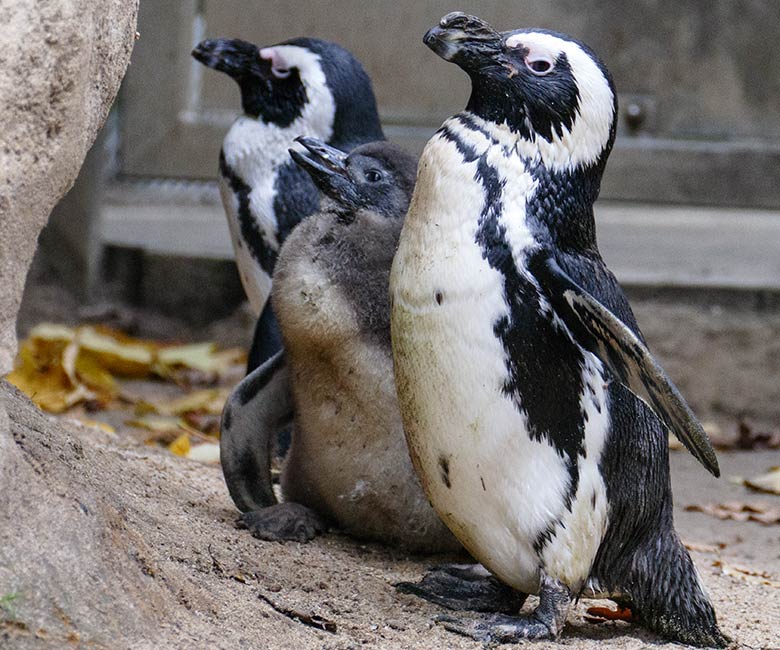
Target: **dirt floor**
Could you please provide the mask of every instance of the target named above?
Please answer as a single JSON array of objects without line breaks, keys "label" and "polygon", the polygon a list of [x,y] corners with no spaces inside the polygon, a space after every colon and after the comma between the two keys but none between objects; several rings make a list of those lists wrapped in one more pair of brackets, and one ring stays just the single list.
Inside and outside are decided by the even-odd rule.
[{"label": "dirt floor", "polygon": [[[217,465],[202,464],[142,443],[149,434],[126,426],[132,408],[83,415],[114,425],[115,433],[43,414],[11,386],[0,385],[0,602],[0,649],[278,648],[343,650],[367,647],[384,649],[479,648],[481,644],[448,632],[433,621],[440,608],[394,590],[395,582],[420,578],[427,567],[449,558],[414,557],[331,533],[308,544],[261,542],[234,526],[237,515]],[[684,450],[672,453],[677,528],[689,547],[715,605],[723,631],[741,648],[780,650],[780,524],[721,520],[686,506],[730,503],[780,509],[780,496],[757,494],[738,484],[733,477],[752,477],[780,464],[780,450],[719,452],[723,478],[713,480]],[[755,413],[745,412],[777,431],[776,369],[780,311],[687,306],[646,299],[638,302],[638,314],[650,341],[704,419],[728,437],[744,410],[741,405],[714,401],[717,395],[754,396]],[[22,331],[41,320],[106,322],[134,333],[158,338],[175,331],[178,339],[213,340],[223,345],[246,345],[252,324],[242,311],[205,329],[113,306],[85,309],[56,287],[44,285],[27,302],[19,323]],[[592,601],[582,600],[570,615],[560,643],[532,643],[532,648],[675,648],[637,627],[624,622],[590,623],[584,617]],[[178,394],[175,386],[139,381],[126,388],[166,399]],[[10,416],[10,427],[3,422],[3,403]]]},{"label": "dirt floor", "polygon": [[[451,634],[432,621],[441,609],[410,596],[395,593],[394,582],[416,579],[440,558],[412,557],[331,533],[308,544],[260,542],[235,526],[236,514],[218,467],[175,457],[165,450],[141,445],[129,437],[67,423],[41,413],[7,384],[1,391],[11,422],[12,444],[0,444],[0,476],[14,486],[0,510],[0,648],[286,648],[305,649],[392,648],[479,648],[481,644]],[[724,479],[711,479],[683,450],[672,454],[678,530],[689,545],[716,607],[723,630],[743,648],[780,648],[780,526],[719,520],[705,514],[684,511],[686,505],[736,501],[777,506],[780,497],[757,495],[728,480],[732,476],[752,476],[780,463],[778,451],[720,453]],[[631,624],[619,622],[593,624],[582,618],[592,601],[582,600],[572,613],[559,644],[535,643],[533,647],[618,648],[673,647]],[[331,630],[315,629],[317,621]]]}]

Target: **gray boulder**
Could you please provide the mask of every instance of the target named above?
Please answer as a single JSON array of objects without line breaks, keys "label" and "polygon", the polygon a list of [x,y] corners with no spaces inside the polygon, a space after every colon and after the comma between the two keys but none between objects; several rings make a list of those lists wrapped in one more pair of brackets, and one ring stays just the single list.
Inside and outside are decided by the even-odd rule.
[{"label": "gray boulder", "polygon": [[135,38],[138,0],[0,0],[0,178],[0,359],[0,377],[11,371],[16,349],[15,324],[27,273],[35,251],[38,236],[54,206],[73,184],[87,152],[106,117],[127,67]]}]

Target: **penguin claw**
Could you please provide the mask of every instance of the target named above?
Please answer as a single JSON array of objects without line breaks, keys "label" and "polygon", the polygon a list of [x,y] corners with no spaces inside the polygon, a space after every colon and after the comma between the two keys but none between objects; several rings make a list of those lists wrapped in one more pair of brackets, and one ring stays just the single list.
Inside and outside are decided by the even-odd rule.
[{"label": "penguin claw", "polygon": [[243,513],[236,523],[237,527],[249,530],[252,535],[259,539],[269,541],[289,541],[308,542],[319,534],[325,532],[327,527],[319,515],[309,508],[300,504],[289,502],[285,502],[253,511]]},{"label": "penguin claw", "polygon": [[515,613],[523,606],[527,594],[522,594],[503,584],[489,574],[479,565],[440,565],[431,569],[418,583],[402,582],[395,585],[398,592],[417,596],[451,610],[458,611],[466,610],[470,611],[494,613]]},{"label": "penguin claw", "polygon": [[548,626],[532,617],[514,617],[501,614],[493,614],[480,619],[465,622],[449,616],[437,617],[433,620],[449,631],[485,643],[515,643],[522,640],[553,639],[558,637]]}]

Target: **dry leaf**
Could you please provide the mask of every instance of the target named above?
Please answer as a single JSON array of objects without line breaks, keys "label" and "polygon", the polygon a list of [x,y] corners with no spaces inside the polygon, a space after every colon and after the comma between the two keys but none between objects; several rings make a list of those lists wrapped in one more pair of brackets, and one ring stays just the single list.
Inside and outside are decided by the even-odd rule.
[{"label": "dry leaf", "polygon": [[183,418],[190,426],[208,436],[215,437],[219,437],[220,433],[221,419],[221,415],[196,413],[191,412],[183,414]]},{"label": "dry leaf", "polygon": [[229,350],[217,353],[215,343],[197,343],[193,344],[167,347],[160,350],[157,357],[157,371],[164,375],[178,367],[182,367],[196,370],[205,374],[213,373],[218,374],[225,371],[228,367],[236,363],[242,353],[237,350]]},{"label": "dry leaf", "polygon": [[765,571],[759,571],[725,563],[720,560],[715,560],[712,565],[713,566],[721,569],[721,574],[732,577],[738,578],[754,584],[762,584],[776,588],[780,588],[780,582],[773,580],[771,575]]},{"label": "dry leaf", "polygon": [[45,410],[56,413],[62,412],[83,399],[92,399],[95,395],[84,386],[75,382],[63,366],[63,355],[71,341],[63,337],[43,337],[41,333],[52,334],[41,327],[36,336],[28,338],[21,345],[15,368],[7,377],[8,381],[16,386],[31,398],[36,405]]},{"label": "dry leaf", "polygon": [[190,441],[188,433],[183,433],[171,443],[168,446],[169,451],[175,455],[184,457],[188,455],[190,451]]},{"label": "dry leaf", "polygon": [[88,357],[94,357],[98,364],[115,376],[132,377],[141,378],[149,375],[154,361],[154,345],[149,343],[127,337],[118,332],[104,328],[85,326],[77,329],[77,339],[84,355]]},{"label": "dry leaf", "polygon": [[185,422],[180,417],[163,415],[145,415],[125,422],[125,424],[138,428],[142,428],[157,433],[162,433],[174,431],[179,432],[184,431],[188,428]]},{"label": "dry leaf", "polygon": [[703,544],[696,542],[683,541],[685,548],[692,551],[703,553],[720,553],[727,545],[723,543],[719,543],[716,545]]},{"label": "dry leaf", "polygon": [[772,467],[767,473],[751,479],[744,479],[744,485],[754,490],[774,494],[780,494],[780,467]]},{"label": "dry leaf", "polygon": [[750,423],[744,420],[740,420],[737,429],[737,437],[735,445],[736,448],[745,450],[766,449],[776,449],[780,448],[780,431],[776,430],[772,431],[760,431]]},{"label": "dry leaf", "polygon": [[597,624],[612,620],[617,620],[631,622],[636,620],[631,609],[619,606],[614,610],[608,607],[598,606],[591,606],[586,611],[587,615],[583,618],[588,622]]},{"label": "dry leaf", "polygon": [[182,415],[186,413],[198,412],[215,415],[221,414],[225,402],[229,394],[229,390],[215,388],[198,390],[165,402],[144,402],[142,406],[153,408],[157,413],[165,415]]},{"label": "dry leaf", "polygon": [[771,506],[763,504],[751,504],[736,502],[728,502],[721,504],[716,504],[698,505],[700,504],[689,505],[685,507],[686,511],[700,512],[714,516],[720,519],[729,519],[739,521],[753,521],[767,525],[777,524],[780,523],[780,506]]},{"label": "dry leaf", "polygon": [[[236,349],[217,351],[213,343],[171,346],[129,337],[118,331],[98,326],[83,326],[76,328],[44,323],[33,328],[21,346],[14,370],[7,379],[29,396],[40,408],[52,412],[63,412],[79,402],[89,402],[91,410],[102,408],[119,396],[119,387],[114,377],[144,378],[155,372],[165,378],[179,378],[186,373],[194,373],[199,380],[213,381],[243,365],[244,353]],[[150,405],[147,411],[175,415],[193,411],[216,415],[220,412],[226,398],[226,391],[209,391],[173,400],[165,407],[158,404]],[[137,412],[143,412],[140,404]]]}]

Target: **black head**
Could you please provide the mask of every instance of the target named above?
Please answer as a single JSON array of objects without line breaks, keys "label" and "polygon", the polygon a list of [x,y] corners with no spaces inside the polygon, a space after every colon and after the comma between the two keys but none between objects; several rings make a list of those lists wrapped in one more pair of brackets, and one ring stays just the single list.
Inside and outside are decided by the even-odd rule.
[{"label": "black head", "polygon": [[205,65],[227,74],[239,84],[243,111],[248,115],[286,128],[300,118],[301,131],[314,132],[341,146],[383,138],[370,79],[353,55],[339,45],[318,39],[296,38],[273,46],[262,48],[238,39],[217,39],[202,41],[192,52],[193,57]]},{"label": "black head", "polygon": [[486,120],[506,125],[524,140],[534,145],[541,157],[562,166],[588,165],[605,161],[614,140],[617,110],[616,95],[612,78],[600,59],[585,45],[566,35],[541,29],[518,30],[500,33],[479,18],[456,12],[447,15],[425,35],[424,42],[441,57],[456,64],[469,74],[472,81],[472,93],[466,109]]},{"label": "black head", "polygon": [[396,145],[383,141],[368,143],[355,148],[349,155],[314,138],[301,137],[296,140],[306,148],[305,152],[290,150],[291,155],[297,164],[308,172],[320,190],[333,201],[335,209],[344,214],[352,214],[359,209],[366,209],[393,219],[403,217],[406,213],[415,182],[417,158]]}]

